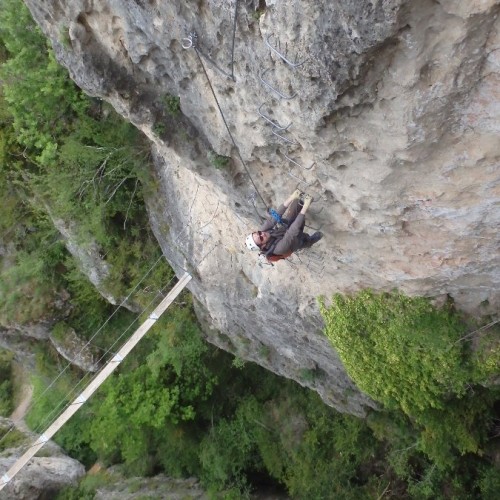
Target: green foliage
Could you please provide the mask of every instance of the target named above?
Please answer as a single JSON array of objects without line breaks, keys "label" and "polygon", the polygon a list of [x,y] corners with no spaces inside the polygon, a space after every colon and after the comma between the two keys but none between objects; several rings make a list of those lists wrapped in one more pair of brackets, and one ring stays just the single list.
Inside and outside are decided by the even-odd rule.
[{"label": "green foliage", "polygon": [[[476,344],[472,357],[472,361],[474,373],[474,381],[486,385],[494,385],[497,379],[500,363],[500,325],[497,323],[486,329],[479,336],[475,338]],[[468,334],[468,341],[472,340],[470,334]]]},{"label": "green foliage", "polygon": [[264,344],[262,344],[259,348],[259,357],[265,359],[265,360],[269,360],[271,354],[271,350],[269,346]]},{"label": "green foliage", "polygon": [[348,372],[360,388],[375,399],[392,409],[400,408],[410,415],[428,408],[442,408],[444,399],[452,394],[463,395],[468,374],[468,365],[462,345],[453,343],[463,334],[465,328],[459,317],[449,309],[437,310],[425,298],[412,298],[396,293],[375,294],[369,291],[362,291],[355,297],[346,297],[335,295],[329,308],[322,303],[321,310],[326,322],[326,334],[339,354]]},{"label": "green foliage", "polygon": [[30,320],[40,319],[50,315],[54,308],[54,302],[57,296],[57,289],[60,282],[60,276],[57,272],[57,263],[66,255],[66,251],[55,230],[43,216],[37,218],[37,228],[29,225],[33,219],[26,217],[23,223],[11,233],[11,241],[20,247],[13,260],[0,271],[0,316],[11,322],[21,323]]},{"label": "green foliage", "polygon": [[200,457],[202,469],[202,481],[217,491],[222,491],[228,488],[236,488],[242,492],[248,490],[248,485],[245,472],[247,469],[259,467],[254,461],[259,459],[256,450],[256,443],[250,427],[246,421],[245,415],[238,412],[232,420],[220,420],[201,444]]},{"label": "green foliage", "polygon": [[71,40],[69,34],[69,28],[65,25],[61,25],[59,29],[59,40],[62,45],[67,49],[71,49]]},{"label": "green foliage", "polygon": [[155,332],[136,354],[140,355],[141,351],[152,351],[147,358],[147,363],[138,365],[134,357],[127,360],[120,375],[112,377],[101,389],[96,404],[92,405],[94,413],[90,429],[92,449],[96,451],[101,459],[110,462],[121,458],[129,470],[136,474],[147,474],[159,460],[165,464],[176,464],[172,473],[178,474],[186,469],[193,469],[193,459],[188,447],[182,454],[179,447],[169,450],[170,456],[176,455],[175,461],[163,456],[158,457],[150,451],[161,445],[162,450],[175,437],[175,426],[193,420],[196,414],[195,402],[198,406],[211,395],[216,379],[209,368],[199,360],[207,353],[207,346],[201,339],[199,330],[194,320],[192,311],[189,307],[170,310],[155,326]]},{"label": "green foliage", "polygon": [[[492,420],[495,395],[481,387],[472,388],[471,384],[491,373],[491,356],[496,352],[491,346],[471,356],[461,341],[465,330],[465,323],[450,308],[436,309],[426,299],[405,297],[401,294],[376,294],[366,290],[355,297],[335,296],[329,309],[322,301],[321,310],[326,322],[326,334],[338,352],[350,375],[363,390],[391,410],[402,409],[412,421],[392,416],[381,425],[381,420],[372,418],[371,426],[378,437],[397,443],[397,447],[407,451],[393,455],[390,461],[398,476],[409,482],[409,491],[416,496],[432,497],[442,478],[442,472],[456,467],[460,456],[467,454],[481,455]],[[487,369],[479,368],[479,359],[487,365]],[[392,426],[393,437],[389,436],[388,425]],[[417,469],[411,464],[416,460],[418,464]]]},{"label": "green foliage", "polygon": [[25,147],[33,149],[35,161],[42,165],[49,165],[56,158],[57,144],[53,139],[70,128],[72,116],[85,110],[85,100],[68,77],[64,69],[60,67],[41,32],[34,23],[26,7],[16,0],[5,0],[0,15],[1,38],[9,54],[8,59],[1,65],[0,76],[3,81],[3,93],[13,117],[13,127],[16,133],[18,142]]},{"label": "green foliage", "polygon": [[265,13],[265,8],[259,8],[254,11],[253,11],[251,15],[252,19],[253,19],[258,22],[259,21],[261,16]]},{"label": "green foliage", "polygon": [[232,362],[232,366],[237,369],[243,369],[245,365],[245,360],[239,357],[235,357]]},{"label": "green foliage", "polygon": [[302,370],[301,368],[299,375],[300,379],[304,381],[305,382],[310,383],[314,382],[315,378],[316,378],[317,374],[316,370],[308,368],[303,368]]},{"label": "green foliage", "polygon": [[498,466],[491,465],[489,466],[484,466],[481,472],[480,477],[477,482],[480,492],[482,500],[494,500],[498,498],[498,493],[500,490],[500,475]]},{"label": "green foliage", "polygon": [[14,428],[8,427],[0,427],[0,453],[4,451],[9,449],[18,447],[23,444],[26,443],[27,439],[25,435],[21,432]]},{"label": "green foliage", "polygon": [[[498,470],[481,457],[492,444],[494,405],[499,393],[472,384],[491,381],[498,374],[499,344],[487,338],[471,356],[462,340],[465,327],[450,309],[436,310],[425,299],[410,299],[401,295],[364,292],[355,298],[335,297],[331,307],[322,306],[329,336],[353,378],[362,389],[391,409],[371,414],[366,421],[336,413],[311,392],[205,344],[188,295],[184,295],[136,348],[105,385],[56,436],[56,441],[88,467],[98,459],[108,464],[123,464],[127,476],[162,472],[174,477],[198,476],[214,497],[249,498],[254,484],[267,484],[295,498],[467,498],[494,498],[498,490]],[[143,200],[145,189],[150,194],[157,188],[146,172],[149,159],[143,137],[102,102],[85,97],[57,64],[50,48],[20,0],[5,0],[0,13],[0,193],[1,198],[0,229],[13,253],[3,258],[0,280],[0,316],[19,322],[57,316],[65,318],[54,330],[61,337],[69,326],[89,339],[114,310],[95,290],[68,252],[51,219],[58,218],[75,229],[80,247],[92,242],[111,269],[104,286],[117,297],[125,297],[161,254],[148,226]],[[44,427],[48,417],[75,397],[74,389],[82,374],[76,369],[66,370],[49,392],[45,390],[66,363],[53,350],[40,348],[33,383],[37,402],[26,419],[32,427]],[[174,272],[162,261],[142,284],[133,299],[144,306],[171,281]],[[121,308],[93,342],[105,350],[127,329],[135,316]],[[78,487],[63,491],[59,499],[93,499],[97,486],[111,480],[106,476],[88,476]],[[172,118],[180,113],[180,98],[167,95],[162,105]],[[0,403],[10,412],[11,389],[4,380],[0,389]],[[215,168],[229,168],[230,158],[210,152],[209,160]],[[300,374],[311,383],[320,374],[311,369]],[[72,308],[62,311],[58,308],[69,296]],[[238,344],[242,352],[251,348],[243,337]],[[155,133],[164,134],[167,126],[159,121]],[[61,27],[61,43],[66,44],[67,30]],[[262,346],[259,355],[268,358],[270,350]],[[21,438],[13,432],[11,444]]]},{"label": "green foliage", "polygon": [[[84,248],[90,244],[97,249],[109,265],[110,273],[104,286],[118,299],[127,295],[160,254],[157,243],[148,226],[139,177],[143,177],[148,158],[143,138],[133,126],[127,123],[100,101],[90,99],[81,92],[57,63],[46,41],[31,19],[27,8],[17,0],[7,0],[0,14],[0,36],[8,54],[0,69],[0,76],[4,83],[0,97],[0,145],[1,149],[0,190],[6,207],[0,216],[0,228],[5,229],[16,253],[15,260],[2,267],[0,285],[0,315],[9,321],[23,322],[37,320],[57,313],[57,305],[69,288],[74,294],[75,312],[70,322],[89,329],[101,320],[107,306],[99,302],[89,284],[84,284],[81,273],[67,253],[64,242],[54,228],[53,219],[59,219],[69,228],[75,243]],[[134,298],[140,305],[150,303],[151,293],[161,289],[173,275],[170,269],[163,261],[148,277]],[[88,316],[87,325],[82,325],[76,313]],[[19,30],[20,21],[26,29]]]},{"label": "green foliage", "polygon": [[[81,375],[74,369],[62,370],[61,361],[55,351],[41,344],[37,347],[36,356],[36,375],[32,375],[31,382],[33,389],[33,401],[25,420],[31,429],[43,429],[47,427],[58,413],[62,412],[66,404],[73,400],[77,395],[74,389],[80,379]],[[96,455],[87,445],[90,439],[87,429],[86,423],[90,416],[88,407],[84,406],[77,414],[72,417],[70,426],[64,426],[55,436],[55,441],[71,454],[85,464],[90,465],[95,461]],[[50,390],[47,389],[50,383]]]},{"label": "green foliage", "polygon": [[0,349],[0,416],[9,417],[13,410],[13,398],[12,375],[12,366],[13,354],[9,351]]},{"label": "green foliage", "polygon": [[131,373],[119,375],[110,380],[101,388],[100,397],[100,404],[96,407],[91,427],[91,445],[101,458],[109,463],[116,457],[118,452],[126,464],[137,474],[144,475],[149,473],[152,463],[148,452],[150,443],[154,439],[156,431],[162,428],[165,422],[170,419],[177,420],[182,411],[179,407],[179,391],[177,387],[162,387],[158,378],[154,377],[147,366],[141,366]]},{"label": "green foliage", "polygon": [[228,167],[230,162],[231,158],[226,156],[220,155],[212,151],[211,150],[208,154],[208,158],[211,165],[220,170],[220,169],[224,169]]},{"label": "green foliage", "polygon": [[99,472],[97,473],[88,474],[82,479],[77,487],[66,487],[59,492],[55,498],[55,500],[93,500],[96,494],[96,490],[100,487],[106,486],[113,483],[114,477],[106,472]]},{"label": "green foliage", "polygon": [[169,114],[173,117],[175,117],[179,115],[180,111],[180,98],[179,96],[175,96],[168,94],[166,94],[163,99],[163,102],[166,108],[168,114]]},{"label": "green foliage", "polygon": [[153,127],[153,133],[159,137],[163,137],[167,130],[167,128],[165,124],[161,122],[156,122]]}]

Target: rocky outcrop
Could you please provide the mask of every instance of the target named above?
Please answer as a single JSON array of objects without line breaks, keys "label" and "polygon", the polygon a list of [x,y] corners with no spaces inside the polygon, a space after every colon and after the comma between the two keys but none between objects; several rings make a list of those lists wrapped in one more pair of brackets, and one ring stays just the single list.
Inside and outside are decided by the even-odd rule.
[{"label": "rocky outcrop", "polygon": [[27,367],[34,368],[35,364],[35,351],[34,347],[36,343],[49,339],[51,324],[44,322],[38,323],[18,324],[12,324],[7,327],[0,326],[0,348],[8,350],[14,353],[18,361]]},{"label": "rocky outcrop", "polygon": [[87,341],[79,337],[74,329],[63,323],[59,323],[53,330],[49,338],[53,346],[59,354],[73,365],[87,372],[96,372],[100,367],[98,360],[99,356],[95,348]]},{"label": "rocky outcrop", "polygon": [[[1,495],[2,500],[32,500],[38,498],[51,498],[65,486],[75,485],[85,472],[84,466],[77,461],[64,455],[59,447],[54,442],[48,442],[44,447],[44,457],[34,457],[28,466],[23,468],[3,489]],[[0,452],[0,470],[7,471],[25,450],[24,445],[17,448],[10,448]],[[0,430],[12,428],[12,421],[0,417]],[[32,442],[36,439],[34,435],[30,433],[25,436],[25,444]]]},{"label": "rocky outcrop", "polygon": [[83,242],[81,237],[78,233],[78,227],[76,223],[67,221],[55,216],[48,206],[45,207],[50,215],[55,228],[59,231],[65,243],[66,248],[72,255],[82,271],[100,294],[109,302],[114,305],[120,305],[134,312],[138,312],[142,309],[132,301],[121,297],[117,297],[109,290],[106,281],[110,274],[110,265],[104,260],[99,245],[94,241],[87,241]]},{"label": "rocky outcrop", "polygon": [[[316,296],[352,292],[368,286],[381,291],[398,288],[409,294],[452,297],[460,308],[475,315],[495,313],[500,305],[499,223],[500,219],[499,143],[499,4],[494,0],[345,0],[238,2],[233,62],[232,37],[236,1],[78,0],[25,0],[37,21],[52,41],[59,60],[67,66],[73,79],[87,92],[111,102],[116,109],[145,132],[154,144],[157,189],[147,200],[151,224],[166,256],[177,271],[187,268],[195,276],[190,285],[213,342],[316,390],[329,405],[360,416],[371,402],[352,386],[332,348],[322,334]],[[316,197],[307,223],[325,232],[325,237],[313,250],[272,268],[259,267],[243,246],[244,235],[257,225],[266,205],[276,205],[298,185]],[[180,96],[181,118],[171,117],[165,99],[168,94]],[[210,163],[211,152],[233,158],[224,169]],[[218,95],[215,102],[208,81]],[[194,31],[198,38],[184,39]]]},{"label": "rocky outcrop", "polygon": [[209,497],[201,487],[196,479],[175,479],[162,475],[158,475],[150,478],[114,478],[112,484],[97,489],[94,500],[129,500],[149,498],[172,500],[182,500],[188,498],[194,500],[207,500]]}]

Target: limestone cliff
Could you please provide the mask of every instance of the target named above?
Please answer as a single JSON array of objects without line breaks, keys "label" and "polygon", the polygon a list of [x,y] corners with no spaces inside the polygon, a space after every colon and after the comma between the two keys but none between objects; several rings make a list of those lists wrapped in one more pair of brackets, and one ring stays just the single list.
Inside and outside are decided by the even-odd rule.
[{"label": "limestone cliff", "polygon": [[[341,410],[361,415],[370,401],[355,389],[321,331],[316,296],[371,287],[378,290],[400,289],[409,294],[452,297],[461,309],[477,315],[498,312],[500,275],[498,226],[500,221],[499,140],[499,69],[500,65],[499,6],[496,0],[288,0],[246,1],[224,0],[173,1],[143,0],[25,0],[37,21],[52,41],[59,60],[68,68],[73,79],[89,94],[103,98],[147,134],[152,141],[156,159],[155,190],[147,200],[151,224],[167,258],[179,273],[184,266],[194,274],[191,289],[198,301],[198,312],[213,329],[209,340],[316,390],[327,403]],[[265,207],[240,159],[240,154],[266,204],[276,206],[298,185],[316,197],[307,223],[326,234],[314,250],[271,268],[262,268],[243,246],[244,235],[257,225]],[[181,117],[170,116],[166,95],[180,96]],[[213,152],[233,158],[225,169],[214,168]],[[238,149],[234,147],[209,86],[210,81]],[[232,39],[235,13],[234,60]]]}]

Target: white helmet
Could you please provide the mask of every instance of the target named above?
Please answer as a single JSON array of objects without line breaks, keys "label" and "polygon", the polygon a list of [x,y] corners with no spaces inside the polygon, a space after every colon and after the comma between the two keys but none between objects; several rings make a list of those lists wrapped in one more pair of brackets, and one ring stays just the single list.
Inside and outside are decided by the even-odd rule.
[{"label": "white helmet", "polygon": [[254,250],[261,250],[255,242],[253,237],[253,233],[247,236],[245,242],[248,249],[253,251]]}]

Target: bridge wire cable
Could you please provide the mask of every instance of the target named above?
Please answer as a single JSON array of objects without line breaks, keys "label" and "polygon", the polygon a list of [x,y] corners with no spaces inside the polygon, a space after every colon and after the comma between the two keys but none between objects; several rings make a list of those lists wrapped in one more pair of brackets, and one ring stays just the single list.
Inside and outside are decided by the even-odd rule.
[{"label": "bridge wire cable", "polygon": [[[51,425],[55,419],[52,418],[54,414],[59,414],[59,409],[63,407],[63,411],[73,404],[72,401],[75,398],[77,390],[83,383],[87,381],[91,382],[99,374],[100,370],[93,374],[88,372],[75,383],[72,388],[67,391],[66,395],[61,398],[58,404],[54,406],[50,412],[44,417],[33,431],[37,435],[40,431],[40,430],[48,427],[47,423],[51,421]],[[98,364],[104,360],[109,353],[114,353],[113,349],[118,342],[127,334],[134,324],[138,322],[140,318],[150,307],[163,292],[172,282],[176,278],[173,276],[167,284],[155,294],[155,295],[137,316],[108,348],[104,354],[95,362]],[[36,443],[31,445],[28,449],[36,445]]]},{"label": "bridge wire cable", "polygon": [[[43,424],[47,422],[57,409],[61,407],[66,401],[69,395],[74,394],[77,388],[92,375],[87,372],[74,386],[68,393],[44,419],[37,425],[35,430],[30,431],[38,433]],[[113,344],[97,362],[98,363],[110,352],[112,348],[126,333],[139,318],[156,299],[172,282],[176,276],[174,275],[169,282],[160,289],[153,298],[143,309]],[[134,288],[118,307],[87,343],[86,347],[110,320],[117,311],[131,296],[142,282],[164,256],[162,254],[141,279]],[[72,363],[68,363],[64,368],[45,390],[35,400],[31,402],[26,411],[27,412],[37,403],[38,403],[41,399],[69,367]],[[220,243],[218,243],[205,254],[201,258],[194,266],[195,269],[199,267],[204,260],[211,254]],[[0,439],[0,445],[4,440],[16,427],[17,420]],[[218,202],[215,212],[208,222],[204,224],[198,232],[210,224],[214,219],[218,210],[219,204]],[[176,244],[189,235],[181,233],[174,240],[173,244]],[[176,263],[180,269],[187,273],[189,272],[181,265]],[[69,407],[71,403],[67,403],[65,408]],[[83,347],[77,355],[81,353],[85,347]],[[36,444],[32,444],[28,449]]]},{"label": "bridge wire cable", "polygon": [[[162,253],[158,258],[137,283],[129,293],[115,309],[105,321],[85,344],[81,348],[78,353],[76,353],[75,358],[81,354],[92,342],[97,336],[135,292],[140,285],[159,263],[164,257]],[[69,361],[64,367],[45,389],[45,390],[32,401],[31,401],[26,410],[26,413],[30,411],[55,384],[72,365]],[[0,439],[0,444],[4,441],[10,432],[12,432],[16,426],[14,421],[9,429]]]},{"label": "bridge wire cable", "polygon": [[[151,305],[155,301],[157,297],[162,295],[163,292],[177,276],[174,276],[163,288],[159,290],[153,299],[144,307],[142,312],[134,320],[108,350],[108,352],[112,352],[112,348],[125,334],[138,319],[140,315],[144,313]],[[61,400],[57,406],[58,409],[66,402],[66,404],[63,410],[64,411],[74,403],[65,401],[71,393],[75,394],[75,390],[82,382],[90,377],[90,373],[87,373],[76,383],[65,398]],[[218,243],[204,255],[200,259],[194,266],[195,269],[199,267],[204,260],[212,253],[214,249],[222,244]],[[38,445],[38,439],[35,442],[24,448],[24,453],[31,448]],[[56,410],[52,410],[49,415],[44,418],[43,423],[47,423]],[[38,424],[35,434],[38,434],[42,424]],[[211,223],[215,215],[215,213],[211,220],[206,224],[203,227]],[[97,376],[99,372],[94,375]],[[11,432],[12,428],[8,430]],[[6,438],[4,435],[2,439]],[[54,419],[52,423],[56,420]]]}]

